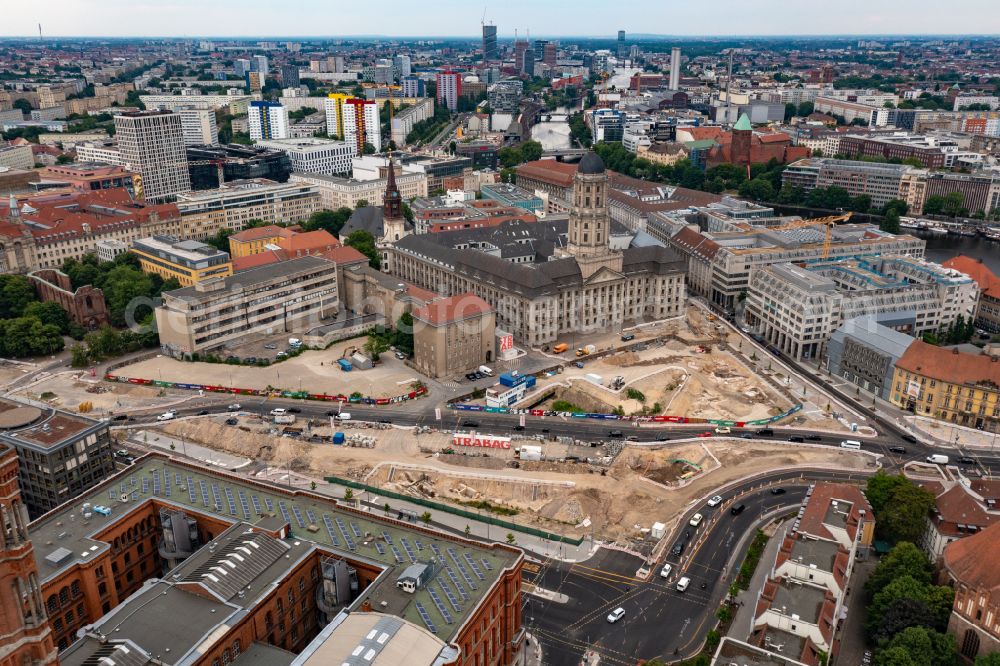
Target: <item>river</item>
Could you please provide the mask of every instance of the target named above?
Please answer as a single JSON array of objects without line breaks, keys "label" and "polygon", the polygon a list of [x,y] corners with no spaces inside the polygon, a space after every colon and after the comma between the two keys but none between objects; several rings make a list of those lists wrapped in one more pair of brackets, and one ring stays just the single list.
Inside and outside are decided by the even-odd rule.
[{"label": "river", "polygon": [[[567,120],[558,121],[540,122],[534,125],[531,130],[532,139],[541,143],[544,150],[558,150],[570,148],[570,128]],[[555,114],[569,114],[570,110],[566,107],[559,107],[552,112]]]},{"label": "river", "polygon": [[1000,244],[984,238],[952,235],[931,235],[911,230],[902,230],[906,233],[912,233],[926,240],[926,255],[929,260],[940,263],[959,255],[964,255],[981,260],[994,274],[1000,275]]}]

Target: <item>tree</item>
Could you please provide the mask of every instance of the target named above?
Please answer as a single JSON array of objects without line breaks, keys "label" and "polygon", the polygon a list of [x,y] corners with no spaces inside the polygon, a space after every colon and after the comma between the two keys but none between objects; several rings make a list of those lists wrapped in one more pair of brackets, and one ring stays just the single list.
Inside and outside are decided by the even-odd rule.
[{"label": "tree", "polygon": [[345,491],[344,496],[344,500],[348,502],[352,502],[354,498],[354,494],[353,489],[349,488],[348,487]]},{"label": "tree", "polygon": [[901,230],[899,214],[893,209],[886,213],[880,222],[879,227],[882,231],[893,234],[899,234]]},{"label": "tree", "polygon": [[22,316],[28,304],[37,300],[31,281],[24,275],[2,274],[0,278],[0,319],[9,319]]},{"label": "tree", "polygon": [[907,482],[907,479],[901,475],[891,475],[882,470],[878,470],[874,475],[869,478],[866,484],[865,495],[872,507],[876,517],[880,516],[883,510],[888,504],[892,497],[892,495],[899,486]]},{"label": "tree", "polygon": [[871,207],[871,197],[865,193],[852,198],[849,207],[851,211],[862,213],[867,213]]},{"label": "tree", "polygon": [[1000,666],[1000,653],[995,652],[977,657],[975,662],[975,666]]},{"label": "tree", "polygon": [[420,518],[426,524],[430,524],[432,517],[431,513],[428,511],[424,511]]},{"label": "tree", "polygon": [[531,140],[521,143],[520,150],[523,161],[527,162],[534,161],[541,159],[543,152],[543,148],[540,142]]},{"label": "tree", "polygon": [[464,533],[466,537],[469,537],[471,533],[471,529],[469,525],[467,524],[464,529]]},{"label": "tree", "polygon": [[312,213],[308,220],[302,224],[302,228],[307,231],[325,230],[335,237],[339,237],[340,232],[354,211],[347,207],[341,207],[334,211],[326,210],[320,210]]},{"label": "tree", "polygon": [[74,158],[68,154],[64,153],[59,155],[56,159],[56,163],[61,165],[70,163],[74,161]]},{"label": "tree", "polygon": [[83,345],[77,344],[71,348],[71,366],[77,368],[85,367],[89,364],[90,360],[87,348]]},{"label": "tree", "polygon": [[903,541],[898,543],[884,556],[880,560],[878,565],[870,575],[865,588],[869,598],[877,591],[882,589],[895,578],[907,575],[922,583],[931,584],[932,566],[925,553],[912,543]]},{"label": "tree", "polygon": [[790,102],[785,104],[784,119],[786,123],[790,122],[797,114],[797,105]]},{"label": "tree", "polygon": [[311,481],[313,482],[310,482],[310,489],[313,491],[315,491],[317,487],[317,485],[315,481]]},{"label": "tree", "polygon": [[38,318],[42,323],[54,326],[64,335],[69,333],[70,325],[71,321],[68,313],[63,307],[54,301],[48,302],[31,302],[24,310],[24,316]]},{"label": "tree", "polygon": [[141,271],[125,265],[121,265],[113,268],[108,272],[100,286],[103,290],[110,315],[112,324],[119,327],[126,326],[126,312],[135,299],[153,296],[154,288],[151,278]]},{"label": "tree", "polygon": [[814,112],[814,102],[810,101],[803,101],[798,105],[797,110],[797,115],[801,117],[807,117]]},{"label": "tree", "polygon": [[890,608],[897,604],[901,598],[920,602],[926,609],[926,619],[929,628],[942,631],[946,629],[954,598],[954,591],[946,586],[938,586],[925,584],[907,574],[894,579],[875,593],[868,607],[867,629],[869,637],[874,637],[881,627]]},{"label": "tree", "polygon": [[370,266],[375,269],[379,269],[381,265],[381,257],[379,252],[375,245],[375,239],[369,232],[360,229],[349,234],[345,241],[345,245],[352,247],[368,257]]},{"label": "tree", "polygon": [[903,597],[895,600],[886,608],[878,625],[874,630],[872,637],[876,642],[890,641],[896,634],[910,627],[928,627],[934,625],[935,619],[928,608],[922,601]]},{"label": "tree", "polygon": [[945,198],[940,195],[932,195],[927,197],[924,204],[923,209],[924,214],[929,215],[938,215],[942,214],[945,202]]},{"label": "tree", "polygon": [[882,210],[883,214],[888,214],[889,211],[894,210],[900,216],[906,215],[908,211],[908,205],[904,200],[894,198],[886,202]]},{"label": "tree", "polygon": [[964,193],[959,191],[955,191],[944,196],[944,200],[942,208],[942,214],[952,217],[960,216],[962,210],[962,206],[964,199]]},{"label": "tree", "polygon": [[516,539],[515,535],[511,532],[507,532],[509,533],[506,536],[506,541],[507,543],[512,545],[516,543]]},{"label": "tree", "polygon": [[387,352],[390,345],[384,337],[371,332],[363,347],[364,351],[369,355],[373,362],[377,362],[381,354]]},{"label": "tree", "polygon": [[[894,636],[884,650],[891,651],[893,655],[899,655],[901,651],[909,656],[913,664],[920,666],[954,666],[958,660],[957,650],[952,636],[928,629],[924,627],[909,627]],[[882,659],[876,659],[876,664],[883,664]]]},{"label": "tree", "polygon": [[877,532],[887,541],[894,543],[901,541],[917,542],[924,532],[927,517],[934,504],[934,494],[908,480],[905,484],[899,486],[893,493],[890,504],[883,509],[881,517],[877,514]]},{"label": "tree", "polygon": [[32,106],[28,100],[23,98],[18,99],[13,101],[12,107],[21,111],[25,114],[30,114],[32,110]]},{"label": "tree", "polygon": [[401,352],[409,356],[413,354],[414,348],[414,326],[412,314],[408,312],[401,315],[397,322],[393,335],[393,345]]},{"label": "tree", "polygon": [[64,348],[63,337],[56,326],[45,324],[35,317],[19,317],[11,319],[0,320],[0,355],[17,358],[50,354],[60,351]]}]

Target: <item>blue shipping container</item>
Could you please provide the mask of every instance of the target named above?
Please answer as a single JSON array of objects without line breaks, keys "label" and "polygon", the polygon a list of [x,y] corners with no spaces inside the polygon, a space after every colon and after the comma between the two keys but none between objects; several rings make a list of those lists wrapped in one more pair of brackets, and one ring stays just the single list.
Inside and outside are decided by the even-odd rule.
[{"label": "blue shipping container", "polygon": [[342,371],[347,372],[352,371],[352,365],[350,361],[346,359],[338,359],[338,363],[340,366]]}]

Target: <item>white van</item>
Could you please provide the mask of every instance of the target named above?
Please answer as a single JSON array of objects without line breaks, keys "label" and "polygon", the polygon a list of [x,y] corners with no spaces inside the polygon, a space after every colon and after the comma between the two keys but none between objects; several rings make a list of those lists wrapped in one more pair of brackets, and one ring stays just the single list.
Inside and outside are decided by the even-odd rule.
[{"label": "white van", "polygon": [[684,592],[689,587],[690,583],[690,578],[685,576],[678,580],[676,587],[678,592]]},{"label": "white van", "polygon": [[335,416],[336,420],[345,421],[351,420],[351,414],[346,412],[342,412]]},{"label": "white van", "polygon": [[489,377],[493,375],[492,369],[485,365],[481,365],[477,370],[485,376]]},{"label": "white van", "polygon": [[925,459],[928,463],[945,465],[949,463],[949,457],[945,455],[939,454],[932,454]]},{"label": "white van", "polygon": [[669,563],[665,563],[662,568],[660,572],[660,576],[665,579],[669,578],[672,568]]},{"label": "white van", "polygon": [[285,414],[286,414],[287,410],[284,408],[275,408],[271,410],[270,414],[273,416],[281,416]]},{"label": "white van", "polygon": [[840,443],[841,448],[860,450],[862,447],[862,442],[855,440],[845,440]]}]

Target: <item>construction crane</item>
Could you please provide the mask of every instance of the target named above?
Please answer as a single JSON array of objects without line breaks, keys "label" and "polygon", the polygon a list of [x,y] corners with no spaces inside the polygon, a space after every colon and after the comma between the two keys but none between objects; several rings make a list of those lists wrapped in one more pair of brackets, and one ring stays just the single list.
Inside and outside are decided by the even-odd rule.
[{"label": "construction crane", "polygon": [[854,213],[848,212],[840,215],[823,217],[797,221],[773,228],[772,231],[784,231],[819,226],[821,225],[825,227],[825,231],[822,255],[822,259],[828,259],[830,254],[832,228],[840,223],[849,221]]}]

